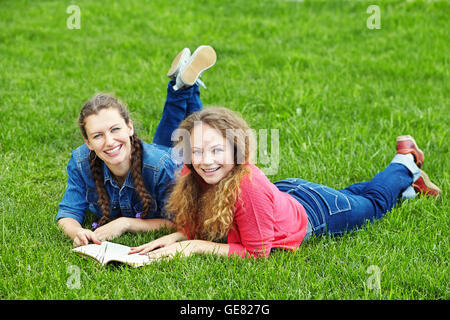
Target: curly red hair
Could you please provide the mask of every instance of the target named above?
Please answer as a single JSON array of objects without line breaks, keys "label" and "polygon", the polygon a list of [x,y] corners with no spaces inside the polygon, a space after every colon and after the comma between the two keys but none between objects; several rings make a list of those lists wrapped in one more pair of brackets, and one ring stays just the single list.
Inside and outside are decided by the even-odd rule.
[{"label": "curly red hair", "polygon": [[[195,123],[200,122],[206,124],[222,133],[234,148],[234,168],[220,181],[214,185],[209,185],[205,189],[203,180],[195,171],[191,163],[190,143],[184,136],[179,140],[176,147],[182,150],[184,157],[185,165],[191,170],[188,174],[178,177],[172,192],[166,205],[168,212],[175,215],[174,222],[178,230],[183,230],[190,237],[211,240],[215,240],[224,238],[232,226],[235,204],[239,195],[239,188],[242,178],[251,173],[247,165],[252,154],[253,148],[253,141],[248,124],[234,112],[226,108],[220,107],[209,107],[188,116],[180,125],[179,129],[192,133]],[[233,134],[229,134],[231,129]]]}]

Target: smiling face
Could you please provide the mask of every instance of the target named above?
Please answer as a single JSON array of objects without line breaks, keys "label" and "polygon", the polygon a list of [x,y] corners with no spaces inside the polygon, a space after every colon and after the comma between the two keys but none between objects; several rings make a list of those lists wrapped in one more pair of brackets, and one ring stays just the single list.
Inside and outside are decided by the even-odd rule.
[{"label": "smiling face", "polygon": [[232,170],[234,166],[233,147],[226,138],[222,135],[220,131],[202,122],[195,125],[190,135],[191,157],[192,165],[194,169],[203,179],[207,184],[215,184],[219,182]]},{"label": "smiling face", "polygon": [[115,176],[122,176],[126,175],[130,168],[131,148],[130,136],[132,136],[134,131],[131,119],[127,124],[116,108],[105,108],[100,110],[97,114],[93,114],[85,118],[84,122],[84,126],[87,136],[84,140],[90,150],[93,150],[100,159],[102,159]]}]

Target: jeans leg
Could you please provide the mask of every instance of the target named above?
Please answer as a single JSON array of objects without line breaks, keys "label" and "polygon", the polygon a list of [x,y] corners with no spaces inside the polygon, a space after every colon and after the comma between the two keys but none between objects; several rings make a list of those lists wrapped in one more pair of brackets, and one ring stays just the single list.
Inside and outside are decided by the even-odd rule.
[{"label": "jeans leg", "polygon": [[394,160],[385,170],[375,175],[372,180],[362,184],[359,186],[364,186],[357,195],[346,193],[351,206],[351,210],[333,215],[327,216],[327,228],[328,232],[335,234],[343,233],[351,229],[357,228],[376,219],[380,219],[395,206],[399,198],[412,184],[416,170],[411,166],[406,166]]},{"label": "jeans leg", "polygon": [[311,183],[302,184],[303,189],[308,192],[315,195],[317,202],[321,204],[319,210],[325,213],[326,232],[335,235],[342,234],[350,230],[358,228],[373,220],[381,218],[394,207],[402,193],[410,187],[416,175],[420,171],[415,165],[413,160],[404,163],[400,163],[397,156],[383,171],[376,174],[372,180],[365,182],[355,184],[342,190],[337,190],[324,186]]},{"label": "jeans leg", "polygon": [[401,164],[397,163],[391,163],[385,170],[375,175],[375,176],[364,188],[362,196],[370,201],[374,208],[374,217],[377,219],[382,218],[384,214],[392,209],[401,195],[413,182],[413,178],[409,170]]},{"label": "jeans leg", "polygon": [[394,158],[391,163],[386,169],[375,176],[372,181],[364,191],[365,195],[371,198],[378,211],[378,215],[384,214],[386,212],[391,210],[399,198],[410,195],[411,188],[411,184],[420,177],[420,170],[411,158],[406,155],[397,154]]},{"label": "jeans leg", "polygon": [[339,191],[346,193],[356,195],[360,195],[369,182],[367,181],[365,182],[357,183],[353,184],[346,188]]},{"label": "jeans leg", "polygon": [[[397,154],[392,161],[392,163],[398,163],[402,164],[408,168],[408,169],[411,173],[413,177],[413,182],[415,182],[420,176],[420,170],[417,166],[408,156],[400,154]],[[417,194],[412,186],[410,186],[405,190],[404,190],[401,196],[401,199],[404,200],[409,199],[413,199]]]},{"label": "jeans leg", "polygon": [[199,92],[194,93],[196,85],[198,92],[198,84],[186,89],[174,90],[173,87],[174,83],[170,80],[167,90],[167,94],[162,116],[153,138],[153,143],[168,147],[172,147],[173,143],[171,139],[173,133],[179,126],[182,121],[187,117],[188,101],[195,95],[197,102],[193,107],[198,107],[199,103],[201,109],[201,104]]},{"label": "jeans leg", "polygon": [[354,184],[342,190],[338,190],[306,181],[302,179],[287,179],[274,183],[280,191],[289,193],[305,207],[311,224],[309,232],[318,235],[324,232],[335,235],[339,235],[362,226],[371,221],[382,218],[385,214],[391,210],[396,203],[400,195],[409,189],[414,180],[420,175],[420,170],[411,158],[397,155],[384,171],[377,174],[372,180]]},{"label": "jeans leg", "polygon": [[187,108],[186,117],[195,112],[201,110],[203,106],[200,97],[200,93],[199,86],[196,82],[192,87],[192,94],[187,101]]},{"label": "jeans leg", "polygon": [[[409,159],[404,155],[396,155],[391,163],[398,163],[402,164],[407,167],[413,176],[413,182],[419,178],[420,174],[420,169],[416,165],[411,163],[411,159]],[[353,184],[346,188],[339,191],[346,193],[357,195],[361,195],[369,182],[370,181],[358,183]],[[404,190],[401,196],[401,200],[409,199],[413,199],[416,195],[416,193],[413,188],[414,187],[410,186]]]}]

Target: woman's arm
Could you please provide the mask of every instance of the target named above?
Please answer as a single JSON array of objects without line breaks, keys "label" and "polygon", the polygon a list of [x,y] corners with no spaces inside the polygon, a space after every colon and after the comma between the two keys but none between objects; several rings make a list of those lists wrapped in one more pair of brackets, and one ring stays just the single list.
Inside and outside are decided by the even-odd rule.
[{"label": "woman's arm", "polygon": [[164,236],[145,244],[138,247],[135,247],[131,248],[130,254],[138,253],[142,255],[147,253],[157,248],[165,247],[170,245],[179,241],[187,240],[187,236],[184,233],[180,232],[174,232],[174,233],[167,235]]},{"label": "woman's arm", "polygon": [[90,242],[97,244],[102,244],[98,238],[93,231],[88,229],[84,229],[79,222],[72,218],[62,218],[58,220],[58,224],[63,230],[73,241],[73,246],[76,247],[86,245]]},{"label": "woman's arm", "polygon": [[98,228],[94,232],[98,239],[102,241],[106,240],[110,240],[115,238],[121,235],[126,232],[136,233],[137,232],[146,232],[159,229],[163,227],[169,228],[169,229],[173,227],[173,223],[169,220],[163,219],[142,219],[126,217],[120,217]]},{"label": "woman's arm", "polygon": [[111,240],[121,235],[126,232],[146,232],[164,227],[170,228],[174,225],[170,220],[162,219],[142,219],[121,217],[110,222],[98,228],[94,232],[88,229],[84,229],[79,222],[72,218],[62,218],[58,220],[58,224],[63,230],[73,241],[74,248],[82,245],[86,245],[90,242],[101,244],[101,241]]},{"label": "woman's arm", "polygon": [[151,219],[143,219],[129,218],[125,218],[123,219],[127,219],[127,225],[126,232],[146,232],[160,229],[164,227],[170,229],[172,229],[174,225],[170,220],[166,219],[159,218]]},{"label": "woman's arm", "polygon": [[138,247],[132,248],[129,254],[139,253],[140,254],[148,254],[151,258],[172,257],[177,253],[180,253],[185,256],[189,256],[195,253],[210,253],[220,255],[227,256],[229,249],[229,245],[227,244],[217,243],[209,241],[199,240],[187,240],[187,236],[181,232],[177,232],[164,236],[151,242]]},{"label": "woman's arm", "polygon": [[153,251],[148,254],[150,258],[159,258],[166,257],[173,258],[178,252],[183,256],[190,256],[195,253],[204,254],[213,254],[223,256],[228,256],[229,246],[228,244],[211,242],[212,241],[198,240],[187,240],[175,243],[174,243],[166,247],[158,249]]},{"label": "woman's arm", "polygon": [[229,251],[229,244],[223,243],[219,243],[203,240],[194,240],[190,241],[185,241],[187,242],[191,242],[187,245],[189,245],[193,244],[194,250],[195,251],[191,253],[211,254],[214,254],[223,256],[227,256]]}]

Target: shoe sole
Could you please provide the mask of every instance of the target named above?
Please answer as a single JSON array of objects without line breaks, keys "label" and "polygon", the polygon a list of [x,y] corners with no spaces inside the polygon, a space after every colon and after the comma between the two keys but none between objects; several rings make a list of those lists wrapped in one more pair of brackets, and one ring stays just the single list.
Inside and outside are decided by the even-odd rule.
[{"label": "shoe sole", "polygon": [[216,54],[213,48],[209,46],[205,46],[195,51],[192,60],[190,64],[189,64],[181,75],[181,79],[184,84],[190,86],[194,85],[200,75],[205,71],[210,68],[215,64],[216,60]]},{"label": "shoe sole", "polygon": [[185,48],[184,49],[180,51],[174,59],[172,63],[171,67],[168,72],[167,75],[169,78],[174,79],[176,75],[176,74],[179,70],[179,64],[181,59],[185,53],[185,52],[189,50],[190,49]]},{"label": "shoe sole", "polygon": [[[396,140],[397,144],[399,142],[410,140],[413,142],[414,147],[422,156],[422,158],[424,158],[424,154],[422,150],[420,149],[419,148],[413,137],[409,135],[404,135],[402,136],[398,136]],[[421,166],[423,164],[423,160],[421,163],[418,163],[418,166]]]},{"label": "shoe sole", "polygon": [[[437,193],[436,197],[437,196],[440,196],[442,192],[442,190],[438,187],[431,181],[426,173],[422,170],[421,171],[421,176],[423,179],[425,186],[429,189]],[[424,193],[427,194],[427,192]]]}]

